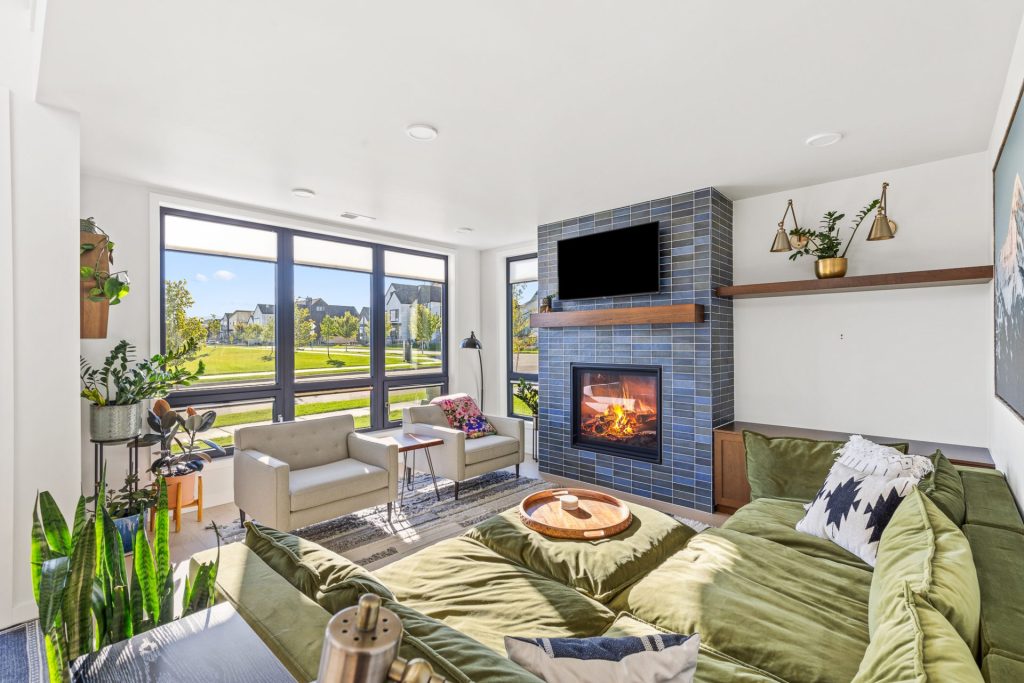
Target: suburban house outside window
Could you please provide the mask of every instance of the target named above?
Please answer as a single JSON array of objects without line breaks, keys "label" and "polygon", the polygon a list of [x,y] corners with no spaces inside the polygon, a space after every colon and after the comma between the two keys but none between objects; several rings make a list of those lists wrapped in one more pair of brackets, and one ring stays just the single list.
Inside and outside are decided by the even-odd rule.
[{"label": "suburban house outside window", "polygon": [[530,315],[538,311],[538,262],[536,253],[507,258],[507,345],[508,409],[509,415],[530,418],[532,413],[523,402],[514,396],[515,385],[521,380],[525,380],[536,386],[538,379],[538,354],[537,331],[530,327]]},{"label": "suburban house outside window", "polygon": [[[447,391],[446,307],[447,257],[170,208],[161,209],[162,252],[161,342],[163,350],[193,340],[200,346],[190,365],[203,362],[207,371],[198,383],[169,395],[172,406],[215,409],[219,416],[209,437],[231,450],[235,430],[242,426],[347,413],[353,415],[357,429],[380,429],[400,423],[402,407],[421,404]],[[416,285],[415,296],[395,295],[406,284]],[[405,309],[389,310],[388,300],[406,299]]]}]

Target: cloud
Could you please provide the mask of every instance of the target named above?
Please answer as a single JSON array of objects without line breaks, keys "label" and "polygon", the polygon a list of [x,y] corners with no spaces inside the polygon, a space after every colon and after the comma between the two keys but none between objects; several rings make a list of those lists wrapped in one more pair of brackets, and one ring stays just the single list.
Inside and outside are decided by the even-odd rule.
[{"label": "cloud", "polygon": [[232,280],[236,278],[236,274],[230,271],[226,270],[217,270],[214,274],[214,278],[224,281]]},{"label": "cloud", "polygon": [[204,274],[202,273],[196,273],[195,278],[198,282],[207,282],[209,278]]}]

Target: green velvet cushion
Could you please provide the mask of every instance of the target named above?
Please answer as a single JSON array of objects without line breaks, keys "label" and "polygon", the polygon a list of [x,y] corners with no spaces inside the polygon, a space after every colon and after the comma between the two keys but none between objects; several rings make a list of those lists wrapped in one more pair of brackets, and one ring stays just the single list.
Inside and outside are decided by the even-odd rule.
[{"label": "green velvet cushion", "polygon": [[933,464],[933,471],[919,483],[919,487],[939,509],[947,515],[952,522],[958,526],[962,526],[965,520],[966,508],[964,490],[960,475],[955,466],[940,451],[936,451],[930,458]]},{"label": "green velvet cushion", "polygon": [[304,594],[317,602],[332,614],[357,603],[359,596],[368,592],[376,594],[384,598],[393,598],[391,592],[363,568],[311,541],[248,521],[245,544],[279,574]]},{"label": "green velvet cushion", "polygon": [[1024,533],[1024,524],[1009,487],[1003,474],[997,470],[980,468],[961,468],[960,472],[965,492],[966,506],[966,523],[1004,528],[1019,533]]},{"label": "green velvet cushion", "polygon": [[983,679],[973,656],[955,629],[924,598],[913,591],[908,583],[895,587],[878,618],[878,624],[855,677],[852,683],[926,683],[931,682],[980,683]]},{"label": "green velvet cushion", "polygon": [[574,540],[550,538],[523,526],[517,509],[509,510],[488,520],[468,531],[465,535],[482,543],[495,552],[537,573],[572,587],[600,602],[606,602],[627,585],[635,581],[683,547],[697,531],[663,513],[641,505],[629,504],[634,520],[625,531],[610,538],[595,540]]},{"label": "green velvet cushion", "polygon": [[[220,548],[220,562],[216,579],[218,600],[228,600],[253,630],[298,681],[311,681],[317,677],[325,629],[331,615],[309,598],[299,592],[287,581],[244,544],[233,543]],[[189,572],[194,575],[200,563],[212,561],[216,555],[216,548],[196,554],[192,559]]]},{"label": "green velvet cushion", "polygon": [[[751,491],[751,500],[762,498],[773,498],[803,501],[811,501],[820,489],[836,457],[835,451],[844,445],[845,441],[823,441],[794,437],[780,437],[772,438],[750,431],[743,431],[744,439],[747,477]],[[889,444],[903,453],[907,453],[908,443]]]},{"label": "green velvet cushion", "polygon": [[982,674],[986,683],[1021,683],[1024,679],[1024,661],[1009,658],[996,654],[985,656],[982,666]]},{"label": "green velvet cushion", "polygon": [[599,635],[614,619],[614,614],[601,604],[564,585],[515,564],[473,539],[463,536],[445,540],[375,571],[375,575],[391,589],[398,601],[475,639],[504,655],[504,636],[543,637],[581,637]]},{"label": "green velvet cushion", "polygon": [[887,603],[903,592],[904,584],[923,597],[946,619],[952,624],[972,653],[977,653],[981,603],[977,574],[967,537],[916,487],[900,503],[880,539],[876,564],[871,584],[869,626],[872,637],[877,635],[883,615],[888,613]]},{"label": "green velvet cushion", "polygon": [[855,673],[868,643],[868,602],[871,572],[814,558],[773,542],[727,529],[711,529],[694,536],[685,548],[615,598],[609,606],[663,629],[680,634],[701,633],[702,645],[785,680],[848,683]]},{"label": "green velvet cushion", "polygon": [[967,524],[962,528],[970,542],[977,571],[981,598],[981,652],[983,656],[995,652],[1024,660],[1024,573],[1021,568],[1024,557],[1024,534],[993,527],[979,526]]},{"label": "green velvet cushion", "polygon": [[723,528],[763,538],[785,546],[809,556],[838,563],[870,572],[872,568],[858,557],[830,540],[795,530],[795,525],[806,514],[802,502],[777,499],[762,498],[743,506],[724,523]]}]

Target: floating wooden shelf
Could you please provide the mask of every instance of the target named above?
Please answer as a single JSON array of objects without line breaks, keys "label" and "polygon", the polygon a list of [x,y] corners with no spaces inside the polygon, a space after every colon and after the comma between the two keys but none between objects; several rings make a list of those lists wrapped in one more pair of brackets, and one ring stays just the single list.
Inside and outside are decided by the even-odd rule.
[{"label": "floating wooden shelf", "polygon": [[698,323],[704,322],[704,306],[699,304],[680,304],[675,305],[568,311],[558,311],[531,314],[531,328],[548,328],[617,325],[644,324]]},{"label": "floating wooden shelf", "polygon": [[752,298],[824,293],[880,290],[891,289],[978,284],[991,281],[993,277],[993,265],[968,267],[834,278],[727,286],[718,288],[717,295],[721,297]]}]

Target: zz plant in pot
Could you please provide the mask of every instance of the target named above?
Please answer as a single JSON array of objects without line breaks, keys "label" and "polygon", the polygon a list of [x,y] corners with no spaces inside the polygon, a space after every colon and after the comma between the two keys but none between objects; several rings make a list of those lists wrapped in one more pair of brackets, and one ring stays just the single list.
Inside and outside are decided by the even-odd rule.
[{"label": "zz plant in pot", "polygon": [[800,256],[816,256],[815,271],[817,278],[843,277],[846,273],[846,255],[860,226],[868,215],[879,206],[880,200],[874,199],[855,216],[849,237],[844,244],[843,236],[839,223],[845,218],[845,214],[830,210],[824,214],[818,230],[812,230],[796,227],[790,230],[791,243],[796,249],[788,258],[795,262]]},{"label": "zz plant in pot", "polygon": [[192,339],[179,348],[141,361],[135,361],[135,346],[122,339],[110,352],[100,367],[95,367],[83,357],[80,361],[81,396],[90,402],[90,435],[93,440],[107,442],[128,440],[139,435],[141,428],[142,401],[159,397],[176,387],[190,385],[206,372],[202,360],[193,372],[183,365],[197,351],[197,343]]},{"label": "zz plant in pot", "polygon": [[[97,500],[94,511],[87,508],[88,499],[80,496],[70,529],[52,495],[48,492],[38,493],[33,513],[31,552],[31,573],[34,595],[39,611],[39,626],[44,634],[49,681],[71,681],[69,665],[76,658],[170,622],[176,618],[174,603],[175,586],[169,547],[166,485],[159,480],[154,540],[151,544],[144,525],[138,525],[134,542],[133,571],[127,571],[121,539],[103,499]],[[219,561],[219,552],[215,560],[200,567],[193,582],[186,580],[180,617],[212,606],[215,595],[215,583]],[[213,529],[220,547],[220,534],[215,524]]]},{"label": "zz plant in pot", "polygon": [[133,552],[134,542],[138,526],[143,523],[146,511],[157,506],[158,492],[156,486],[149,486],[139,487],[140,480],[137,474],[131,473],[126,476],[123,486],[116,490],[107,488],[106,499],[106,507],[121,537],[124,553]]}]

